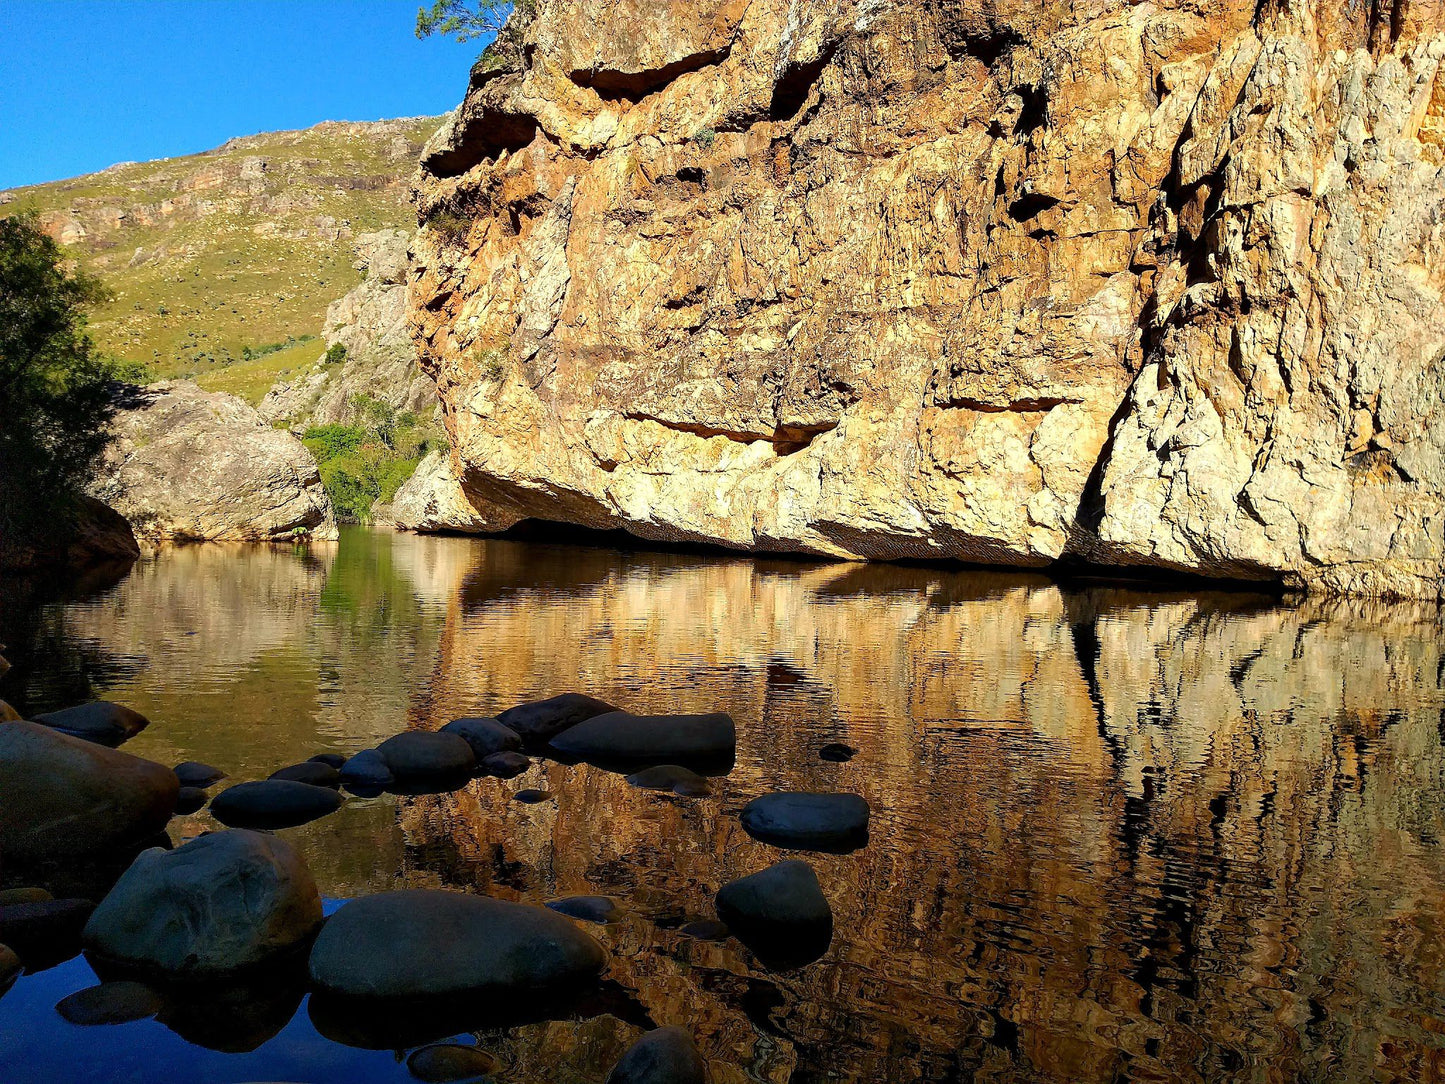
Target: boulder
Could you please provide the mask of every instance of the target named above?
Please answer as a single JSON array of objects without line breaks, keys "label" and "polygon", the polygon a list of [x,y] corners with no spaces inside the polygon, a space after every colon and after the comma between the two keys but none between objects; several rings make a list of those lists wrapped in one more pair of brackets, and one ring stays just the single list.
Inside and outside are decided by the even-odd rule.
[{"label": "boulder", "polygon": [[735,755],[736,735],[732,718],[725,713],[641,716],[616,711],[588,719],[571,727],[551,740],[551,747],[561,754],[601,765],[618,764],[687,764],[712,766],[731,763]]},{"label": "boulder", "polygon": [[189,761],[176,765],[173,769],[182,787],[206,788],[226,777],[226,773],[210,765],[195,761]]},{"label": "boulder", "polygon": [[308,758],[308,762],[320,763],[331,767],[339,771],[344,765],[348,758],[342,754],[334,753],[322,753]]},{"label": "boulder", "polygon": [[81,931],[95,906],[91,901],[82,899],[52,899],[0,907],[0,942],[11,947],[31,971],[40,970],[73,957],[81,949]]},{"label": "boulder", "polygon": [[711,787],[705,777],[683,766],[667,764],[650,767],[627,776],[626,780],[630,785],[642,789],[669,792],[686,797],[704,797],[711,794]]},{"label": "boulder", "polygon": [[287,780],[336,789],[340,784],[340,774],[337,768],[321,762],[309,761],[285,767],[271,774],[270,779],[277,780]]},{"label": "boulder", "polygon": [[97,701],[35,716],[32,721],[43,724],[70,736],[101,745],[114,748],[138,734],[149,725],[149,719],[125,706],[104,701]]},{"label": "boulder", "polygon": [[476,770],[476,758],[469,743],[457,734],[419,731],[407,731],[386,740],[377,749],[397,783],[404,785],[419,783],[462,783]]},{"label": "boulder", "polygon": [[164,1003],[160,994],[148,986],[137,982],[120,980],[83,989],[62,999],[54,1008],[69,1023],[79,1026],[115,1025],[152,1018],[160,1012]]},{"label": "boulder", "polygon": [[493,718],[469,717],[454,720],[442,727],[440,732],[454,734],[466,740],[478,762],[495,753],[507,751],[519,751],[522,747],[521,737],[513,730]]},{"label": "boulder", "polygon": [[183,786],[178,793],[175,814],[179,816],[191,815],[202,809],[209,799],[207,791],[198,787]]},{"label": "boulder", "polygon": [[346,903],[330,918],[313,947],[309,971],[314,985],[335,995],[366,999],[477,997],[509,999],[544,993],[580,990],[595,980],[606,961],[601,946],[563,917],[530,905],[440,890],[412,889],[371,895]]},{"label": "boulder", "polygon": [[819,751],[819,759],[830,762],[841,763],[851,760],[856,755],[857,750],[847,744],[839,742],[831,742],[821,747]]},{"label": "boulder", "polygon": [[792,849],[846,853],[867,844],[870,808],[866,800],[855,794],[807,792],[780,792],[753,799],[740,814],[742,826],[753,837],[764,842]]},{"label": "boulder", "polygon": [[342,804],[343,798],[334,790],[289,780],[268,780],[237,784],[220,793],[211,801],[211,815],[228,827],[272,830],[300,825],[334,812]]},{"label": "boulder", "polygon": [[531,759],[514,751],[504,751],[488,755],[482,762],[481,767],[485,773],[501,778],[508,779],[516,777],[526,771],[531,765]]},{"label": "boulder", "polygon": [[505,530],[524,518],[504,505],[490,501],[475,491],[457,474],[450,450],[443,448],[428,453],[408,480],[398,490],[391,505],[390,518],[397,530],[422,532],[489,533]]},{"label": "boulder", "polygon": [[314,878],[297,852],[277,836],[235,829],[204,835],[172,851],[150,850],[140,855],[94,912],[84,930],[85,948],[103,961],[150,976],[174,980],[212,979],[263,965],[303,948],[322,921],[321,901]]},{"label": "boulder", "polygon": [[205,391],[189,381],[171,381],[143,387],[125,387],[118,396],[111,440],[91,485],[93,495],[111,505],[130,522],[137,536],[146,541],[289,541],[298,536],[337,538],[333,512],[312,453],[292,433],[271,427],[249,404],[230,394]]},{"label": "boulder", "polygon": [[520,735],[525,742],[544,744],[570,727],[596,716],[615,712],[619,710],[607,703],[579,693],[569,692],[545,700],[523,704],[504,711],[497,716],[498,721]]},{"label": "boulder", "polygon": [[716,893],[717,916],[769,968],[787,970],[815,960],[826,951],[831,941],[833,922],[831,909],[810,865],[798,860],[788,860],[774,865],[760,872],[731,881]]},{"label": "boulder", "polygon": [[0,723],[0,854],[20,864],[73,857],[121,847],[162,831],[174,811],[180,784],[168,767],[74,738],[35,722]]},{"label": "boulder", "polygon": [[0,997],[11,988],[23,970],[23,965],[18,955],[6,945],[0,943]]},{"label": "boulder", "polygon": [[381,754],[376,749],[367,749],[358,753],[346,761],[340,771],[340,781],[350,792],[367,797],[373,797],[381,793],[394,782],[394,776]]},{"label": "boulder", "polygon": [[407,1058],[407,1070],[413,1078],[426,1084],[449,1084],[453,1082],[475,1080],[495,1071],[500,1066],[498,1059],[477,1047],[454,1044],[431,1044],[415,1051]]},{"label": "boulder", "polygon": [[690,1034],[680,1028],[668,1026],[647,1032],[626,1051],[607,1079],[607,1084],[707,1084],[707,1067]]},{"label": "boulder", "polygon": [[618,908],[615,900],[605,895],[580,895],[559,898],[549,901],[544,905],[549,909],[575,919],[601,924],[605,924],[614,920],[618,913]]}]

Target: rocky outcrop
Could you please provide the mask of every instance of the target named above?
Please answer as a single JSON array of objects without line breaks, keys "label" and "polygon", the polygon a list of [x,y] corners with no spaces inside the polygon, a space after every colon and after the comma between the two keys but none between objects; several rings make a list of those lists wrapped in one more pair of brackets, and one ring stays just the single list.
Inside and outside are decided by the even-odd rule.
[{"label": "rocky outcrop", "polygon": [[176,381],[125,390],[113,424],[115,434],[92,485],[92,493],[124,515],[140,538],[149,542],[220,540],[251,541],[289,540],[294,537],[335,538],[337,527],[312,454],[293,435],[265,424],[253,408],[234,396],[204,391],[191,382]]},{"label": "rocky outcrop", "polygon": [[1084,3],[712,0],[694,4],[541,0],[516,55],[477,66],[463,106],[423,151],[411,316],[424,367],[435,376],[466,487],[511,515],[626,529],[642,537],[862,558],[951,558],[1029,567],[1073,560],[1184,571],[1349,592],[1438,596],[1444,543],[1445,238],[1445,8],[1436,0],[1324,5],[1306,0],[1088,0]]},{"label": "rocky outcrop", "polygon": [[410,232],[389,228],[359,237],[357,268],[367,275],[362,283],[327,308],[323,339],[327,349],[339,345],[345,349],[344,361],[330,364],[324,353],[310,370],[273,386],[257,409],[268,422],[283,422],[298,432],[312,425],[355,423],[362,412],[356,397],[365,395],[398,411],[426,415],[436,411],[436,385],[419,370],[407,325],[405,280]]},{"label": "rocky outcrop", "polygon": [[504,530],[522,519],[521,515],[508,509],[496,508],[469,492],[458,475],[450,453],[438,448],[429,453],[417,467],[411,478],[397,491],[390,508],[390,518],[397,529],[424,532],[486,533]]}]

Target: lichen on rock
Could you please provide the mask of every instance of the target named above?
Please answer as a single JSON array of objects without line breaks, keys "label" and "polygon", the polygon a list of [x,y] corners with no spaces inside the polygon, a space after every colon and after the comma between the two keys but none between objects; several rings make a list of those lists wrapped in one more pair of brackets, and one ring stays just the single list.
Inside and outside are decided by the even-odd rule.
[{"label": "lichen on rock", "polygon": [[512,514],[746,549],[867,558],[949,558],[1027,567],[1074,560],[1270,581],[1344,592],[1439,596],[1444,534],[1445,183],[1445,8],[1436,0],[1344,6],[1288,0],[901,2],[542,0],[511,63],[478,66],[463,105],[423,152],[409,317],[424,368],[435,378],[465,489]]}]

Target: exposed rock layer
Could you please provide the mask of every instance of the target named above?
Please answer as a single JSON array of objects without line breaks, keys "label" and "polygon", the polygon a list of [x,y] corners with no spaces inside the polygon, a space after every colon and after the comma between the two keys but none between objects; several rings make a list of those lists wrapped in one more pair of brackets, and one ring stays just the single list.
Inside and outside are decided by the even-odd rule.
[{"label": "exposed rock layer", "polygon": [[1445,524],[1444,344],[1445,15],[1439,0],[1324,5],[1303,0],[1084,0],[1074,3],[866,0],[704,0],[694,4],[542,0],[515,59],[479,64],[462,107],[424,151],[411,314],[424,365],[435,375],[464,481],[491,504],[528,516],[737,547],[871,558],[942,557],[1030,566],[1071,559],[1270,580],[1350,592],[1438,596]]}]

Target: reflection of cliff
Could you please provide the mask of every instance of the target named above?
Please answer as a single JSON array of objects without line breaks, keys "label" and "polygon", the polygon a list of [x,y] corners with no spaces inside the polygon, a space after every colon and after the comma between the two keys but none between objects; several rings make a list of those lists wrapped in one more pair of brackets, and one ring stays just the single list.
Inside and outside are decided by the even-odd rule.
[{"label": "reflection of cliff", "polygon": [[[626,900],[634,914],[603,932],[614,952],[613,974],[657,1020],[691,1027],[724,1079],[1104,1079],[1133,1074],[1185,1079],[1424,1076],[1441,1058],[1431,1022],[1445,1007],[1436,932],[1445,918],[1445,865],[1435,842],[1442,828],[1440,622],[1434,610],[1317,603],[1298,610],[1247,596],[1186,596],[1066,590],[1041,579],[556,550],[485,542],[448,611],[421,726],[572,687],[651,711],[726,708],[739,720],[739,765],[711,800],[687,802],[641,792],[594,768],[541,764],[517,784],[485,779],[459,795],[417,799],[403,807],[411,880],[459,884],[529,897],[598,890]],[[734,815],[746,798],[778,787],[858,789],[874,804],[872,843],[857,855],[813,859],[839,920],[825,960],[787,976],[763,973],[736,945],[689,941],[671,927],[711,913],[711,893],[728,878],[763,867],[777,854],[742,835]],[[523,1065],[576,1065],[582,1024],[529,1029]],[[848,766],[819,763],[817,745],[840,738],[863,750]],[[524,808],[507,798],[519,784],[551,789],[556,803]]]}]

